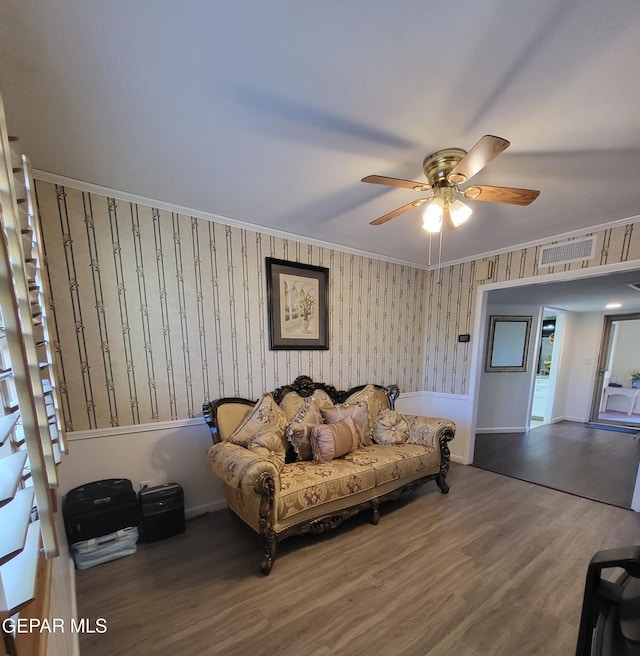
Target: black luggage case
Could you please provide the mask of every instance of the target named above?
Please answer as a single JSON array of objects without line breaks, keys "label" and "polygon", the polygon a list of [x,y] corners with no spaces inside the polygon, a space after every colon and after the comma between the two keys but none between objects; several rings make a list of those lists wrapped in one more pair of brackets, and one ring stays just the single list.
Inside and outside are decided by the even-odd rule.
[{"label": "black luggage case", "polygon": [[65,528],[69,545],[82,541],[116,532],[121,529],[138,526],[140,517],[137,496],[129,479],[106,479],[85,484],[69,491],[64,499],[62,508]]},{"label": "black luggage case", "polygon": [[142,519],[142,537],[145,541],[150,542],[173,536],[185,532],[184,496],[182,487],[177,483],[167,483],[167,484],[151,487],[140,491],[138,495]]}]

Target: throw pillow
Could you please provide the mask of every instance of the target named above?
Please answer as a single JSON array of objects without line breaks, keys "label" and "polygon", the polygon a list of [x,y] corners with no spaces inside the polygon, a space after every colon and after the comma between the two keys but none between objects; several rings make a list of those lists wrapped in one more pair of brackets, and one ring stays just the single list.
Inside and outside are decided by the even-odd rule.
[{"label": "throw pillow", "polygon": [[312,397],[316,402],[321,409],[325,409],[334,405],[333,401],[327,392],[320,390],[316,390],[312,395]]},{"label": "throw pillow", "polygon": [[351,417],[347,417],[343,420],[332,424],[321,424],[314,426],[311,432],[311,443],[314,461],[318,463],[328,462],[335,458],[341,457],[358,448],[359,439],[356,427]]},{"label": "throw pillow", "polygon": [[359,437],[359,441],[361,445],[371,445],[371,440],[369,427],[368,410],[366,401],[353,404],[343,404],[320,410],[326,423],[332,424],[345,419],[347,417],[351,417],[358,431]]},{"label": "throw pillow", "polygon": [[262,457],[269,459],[277,466],[279,471],[283,470],[285,463],[286,452],[281,438],[276,431],[268,429],[255,434],[251,439],[248,446],[249,450]]},{"label": "throw pillow", "polygon": [[372,385],[367,385],[362,389],[352,394],[346,399],[345,404],[351,404],[363,401],[367,403],[369,423],[369,437],[372,437],[378,415],[382,409],[389,409],[389,401],[385,392],[376,388]]},{"label": "throw pillow", "polygon": [[264,394],[230,437],[228,441],[248,448],[249,441],[255,434],[268,429],[272,429],[283,439],[285,429],[288,422],[286,415],[275,402],[270,394]]},{"label": "throw pillow", "polygon": [[404,416],[397,412],[388,409],[381,411],[377,419],[374,430],[373,439],[377,444],[388,445],[401,444],[406,442],[409,437],[409,425]]},{"label": "throw pillow", "polygon": [[310,440],[311,431],[314,426],[323,422],[321,411],[316,401],[312,397],[308,397],[298,410],[293,419],[286,429],[286,437],[291,444],[296,454],[297,460],[311,460],[313,456]]},{"label": "throw pillow", "polygon": [[293,391],[288,392],[283,398],[280,403],[280,406],[287,415],[290,421],[291,421],[307,399],[314,399],[320,408],[324,408],[333,406],[333,402],[330,396],[322,390],[315,390],[311,396],[305,397],[300,396],[297,392]]},{"label": "throw pillow", "polygon": [[290,421],[292,420],[296,413],[304,403],[305,399],[296,392],[292,391],[285,394],[280,403],[280,407],[285,413]]}]

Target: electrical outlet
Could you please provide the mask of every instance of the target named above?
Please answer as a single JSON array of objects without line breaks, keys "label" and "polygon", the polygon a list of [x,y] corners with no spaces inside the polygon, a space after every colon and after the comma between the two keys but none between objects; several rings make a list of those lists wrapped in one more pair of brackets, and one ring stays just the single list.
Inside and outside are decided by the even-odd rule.
[{"label": "electrical outlet", "polygon": [[151,482],[149,481],[141,481],[139,484],[139,490],[144,490],[151,486]]}]

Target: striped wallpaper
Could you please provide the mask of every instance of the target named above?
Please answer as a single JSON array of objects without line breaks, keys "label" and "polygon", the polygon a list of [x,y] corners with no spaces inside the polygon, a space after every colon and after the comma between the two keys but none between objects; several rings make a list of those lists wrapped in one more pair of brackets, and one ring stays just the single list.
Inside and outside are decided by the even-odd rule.
[{"label": "striped wallpaper", "polygon": [[[256,397],[305,374],[343,389],[362,383],[398,384],[403,391],[419,391],[423,381],[424,303],[428,273],[424,270],[288,240],[40,181],[36,185],[49,271],[57,331],[63,411],[68,431],[92,429],[188,418],[200,415],[203,401],[224,396]],[[270,351],[266,299],[265,260],[267,256],[327,267],[330,271],[329,351]]]},{"label": "striped wallpaper", "polygon": [[[474,323],[476,286],[475,271],[478,260],[460,263],[443,268],[441,272],[441,285],[436,282],[436,272],[430,272],[427,283],[426,314],[425,332],[426,336],[424,378],[421,389],[426,391],[456,394],[467,394],[469,390],[471,343],[457,343],[458,334],[471,332]],[[509,281],[617,263],[637,261],[640,269],[640,226],[635,222],[585,234],[577,238],[596,235],[596,255],[592,260],[575,262],[553,267],[538,267],[540,246],[532,246],[485,258],[493,261],[493,277],[488,282],[492,283]]]},{"label": "striped wallpaper", "polygon": [[[437,273],[263,234],[37,180],[37,189],[58,334],[57,347],[60,351],[63,409],[68,431],[137,424],[199,416],[203,400],[227,396],[257,397],[304,374],[344,389],[360,383],[398,384],[402,392],[425,391],[461,395],[468,394],[472,342],[458,343],[457,335],[472,332],[474,322],[477,260],[443,267],[439,284]],[[265,260],[267,256],[330,268],[330,349],[326,351],[270,351],[266,301]],[[640,260],[640,231],[634,221],[594,233],[597,238],[596,256],[591,261],[538,268],[539,245],[492,256],[495,283],[621,262]]]}]

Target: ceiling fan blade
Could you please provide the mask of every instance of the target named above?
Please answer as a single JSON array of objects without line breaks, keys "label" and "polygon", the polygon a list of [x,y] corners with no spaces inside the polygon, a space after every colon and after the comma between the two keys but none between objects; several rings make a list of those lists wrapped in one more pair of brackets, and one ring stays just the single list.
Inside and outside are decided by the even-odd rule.
[{"label": "ceiling fan blade", "polygon": [[370,222],[370,225],[379,225],[384,223],[413,208],[418,207],[427,202],[431,198],[425,198],[423,199],[419,199],[394,210]]},{"label": "ceiling fan blade", "polygon": [[375,175],[370,175],[360,180],[363,182],[379,184],[400,187],[411,189],[418,191],[428,191],[431,187],[427,182],[423,183],[407,180]]},{"label": "ceiling fan blade", "polygon": [[516,188],[477,185],[469,187],[462,192],[465,197],[474,200],[496,202],[526,206],[533,202],[539,196],[540,191],[536,190]]},{"label": "ceiling fan blade", "polygon": [[508,140],[492,135],[486,135],[481,138],[452,170],[446,178],[453,184],[462,184],[468,180],[482,169],[490,161],[496,157],[506,149],[510,144]]}]

